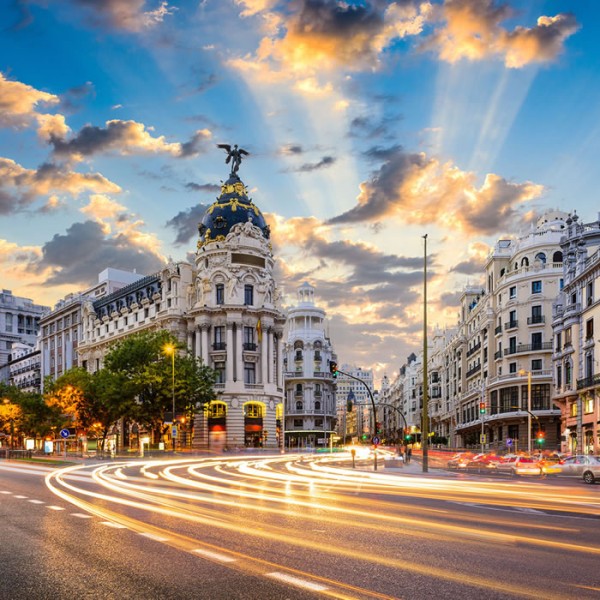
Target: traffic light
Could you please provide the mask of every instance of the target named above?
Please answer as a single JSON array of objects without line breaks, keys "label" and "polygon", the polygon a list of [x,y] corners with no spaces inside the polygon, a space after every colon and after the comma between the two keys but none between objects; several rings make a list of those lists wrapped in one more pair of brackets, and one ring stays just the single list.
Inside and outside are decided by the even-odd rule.
[{"label": "traffic light", "polygon": [[486,412],[486,403],[484,402],[480,402],[479,405],[479,410],[480,414],[485,414]]},{"label": "traffic light", "polygon": [[404,435],[406,441],[411,441],[412,437],[413,436],[409,433],[407,433],[406,435],[405,433],[405,437]]},{"label": "traffic light", "polygon": [[540,430],[537,434],[537,443],[539,443],[541,445],[545,443],[545,432]]},{"label": "traffic light", "polygon": [[330,372],[334,378],[337,378],[338,373],[338,369],[337,362],[333,361],[330,361],[329,364]]},{"label": "traffic light", "polygon": [[376,433],[378,434],[382,434],[383,432],[382,424],[380,422],[376,422]]},{"label": "traffic light", "polygon": [[366,435],[368,434],[363,434],[362,436],[362,440],[365,441],[366,441],[368,436]]}]

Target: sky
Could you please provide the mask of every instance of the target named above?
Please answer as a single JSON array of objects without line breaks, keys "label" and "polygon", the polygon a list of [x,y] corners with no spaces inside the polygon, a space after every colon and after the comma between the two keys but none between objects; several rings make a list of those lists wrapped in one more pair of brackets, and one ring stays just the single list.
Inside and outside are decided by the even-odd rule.
[{"label": "sky", "polygon": [[0,16],[0,263],[3,288],[51,307],[66,294],[87,288],[107,266],[151,275],[170,259],[193,261],[201,215],[216,198],[229,170],[219,143],[238,144],[249,152],[238,173],[270,225],[284,307],[297,303],[297,289],[305,280],[315,287],[316,303],[327,311],[328,331],[340,363],[374,369],[376,381],[395,374],[411,352],[419,353],[423,343],[423,273],[427,260],[427,310],[429,327],[455,325],[464,287],[481,284],[485,260],[497,239],[524,234],[546,210],[576,211],[585,223],[597,219],[596,181],[600,139],[600,2],[593,0],[401,0],[394,2],[379,0],[4,0]]}]

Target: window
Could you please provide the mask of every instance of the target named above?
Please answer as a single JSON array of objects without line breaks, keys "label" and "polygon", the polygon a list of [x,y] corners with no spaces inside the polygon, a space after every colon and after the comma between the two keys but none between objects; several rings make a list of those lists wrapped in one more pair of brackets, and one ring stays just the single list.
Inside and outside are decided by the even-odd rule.
[{"label": "window", "polygon": [[517,325],[517,311],[515,310],[511,310],[509,314],[509,321],[508,326],[509,328],[516,327]]},{"label": "window", "polygon": [[565,347],[573,345],[572,344],[572,333],[571,328],[569,328],[564,331],[564,343]]},{"label": "window", "polygon": [[295,394],[298,395],[302,395],[303,391],[302,384],[296,384]]},{"label": "window", "polygon": [[317,384],[319,383],[315,384],[315,395],[316,397],[320,397],[322,395],[321,388],[321,384]]},{"label": "window", "polygon": [[571,382],[571,365],[569,361],[567,361],[564,366],[565,376],[565,384],[570,386]]},{"label": "window", "polygon": [[531,322],[532,324],[541,323],[543,322],[542,315],[542,306],[540,305],[534,305],[531,309]]},{"label": "window", "polygon": [[303,420],[301,419],[294,419],[294,428],[298,429],[302,429],[303,427]]},{"label": "window", "polygon": [[532,281],[531,286],[531,293],[534,294],[538,294],[542,292],[542,281],[540,280],[535,280],[537,281]]},{"label": "window", "polygon": [[537,260],[544,264],[546,263],[546,257],[545,253],[539,253],[535,256],[535,260]]},{"label": "window", "polygon": [[225,337],[225,326],[214,326],[214,337],[213,350],[223,350],[226,348]]},{"label": "window", "polygon": [[516,298],[517,294],[517,290],[516,286],[512,286],[509,290],[509,299],[513,299]]},{"label": "window", "polygon": [[252,403],[244,406],[244,413],[245,417],[250,418],[263,418],[263,410],[261,404]]},{"label": "window", "polygon": [[588,414],[594,412],[594,398],[589,395],[584,397],[584,413]]},{"label": "window", "polygon": [[542,370],[542,359],[535,359],[531,361],[531,371],[538,371]]},{"label": "window", "polygon": [[219,305],[223,305],[224,303],[224,284],[220,283],[218,283],[215,288],[216,292],[216,304]]},{"label": "window", "polygon": [[542,333],[540,332],[536,332],[531,335],[531,338],[532,350],[541,350],[542,348]]},{"label": "window", "polygon": [[515,362],[511,362],[510,364],[509,362],[509,373],[516,373],[517,371],[517,365]]},{"label": "window", "polygon": [[248,284],[244,286],[244,304],[250,306],[254,304],[253,297],[253,286]]},{"label": "window", "polygon": [[316,419],[315,422],[315,426],[321,428],[319,427],[323,427],[323,419]]},{"label": "window", "polygon": [[594,326],[593,318],[592,318],[586,321],[586,340],[590,340],[593,338],[594,332]]},{"label": "window", "polygon": [[251,362],[244,362],[244,384],[256,384],[256,374],[255,363]]},{"label": "window", "polygon": [[509,425],[508,428],[508,438],[512,439],[513,440],[518,440],[519,436],[519,426],[520,425],[517,424],[513,425]]},{"label": "window", "polygon": [[225,370],[225,362],[217,362],[215,363],[214,364],[214,369],[216,372],[217,376],[216,381],[215,383],[222,384],[226,382],[225,375],[226,371]]},{"label": "window", "polygon": [[565,279],[561,278],[559,280],[559,291],[562,291],[564,287],[564,280]]},{"label": "window", "polygon": [[302,411],[303,409],[303,402],[301,401],[297,401],[296,404],[296,410]]},{"label": "window", "polygon": [[321,409],[321,403],[320,401],[316,401],[315,404],[315,410],[320,411]]},{"label": "window", "polygon": [[577,404],[578,403],[574,402],[570,405],[570,416],[572,417],[576,417],[578,413],[577,408]]},{"label": "window", "polygon": [[553,263],[562,263],[563,261],[563,256],[562,252],[558,251],[555,251],[553,255]]},{"label": "window", "polygon": [[594,303],[593,302],[593,282],[591,282],[587,284],[587,306],[589,306]]},{"label": "window", "polygon": [[516,353],[517,339],[516,337],[513,337],[509,338],[509,345],[508,354],[512,354]]},{"label": "window", "polygon": [[243,333],[243,346],[244,350],[252,350],[250,351],[256,350],[256,345],[254,342],[254,338],[255,328],[250,326],[251,327],[245,326]]},{"label": "window", "polygon": [[556,384],[558,388],[562,388],[562,368],[559,364],[556,369]]},{"label": "window", "polygon": [[526,267],[529,266],[529,261],[527,257],[523,257],[523,259],[521,261],[521,265],[522,267]]}]

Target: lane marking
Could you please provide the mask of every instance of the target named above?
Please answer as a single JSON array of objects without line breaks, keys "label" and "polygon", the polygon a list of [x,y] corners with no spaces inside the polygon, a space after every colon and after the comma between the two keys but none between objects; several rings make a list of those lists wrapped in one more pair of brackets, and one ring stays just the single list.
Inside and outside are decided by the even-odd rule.
[{"label": "lane marking", "polygon": [[313,591],[324,591],[328,589],[326,586],[308,581],[288,574],[277,572],[270,573],[265,574],[272,578],[306,589]]},{"label": "lane marking", "polygon": [[22,495],[15,495],[15,498],[22,499],[26,499],[29,497]]},{"label": "lane marking", "polygon": [[13,493],[9,491],[2,490],[1,492],[0,490],[0,494],[3,494],[10,495]]},{"label": "lane marking", "polygon": [[53,505],[49,505],[51,506],[46,507],[52,510],[59,511],[65,510],[65,508],[63,507]]},{"label": "lane marking", "polygon": [[88,519],[91,518],[91,515],[83,513],[72,513],[71,515],[75,517]]},{"label": "lane marking", "polygon": [[109,527],[121,529],[125,529],[127,527],[126,526],[119,523],[117,523],[110,521],[102,521],[101,524],[106,526]]},{"label": "lane marking", "polygon": [[34,499],[30,499],[29,502],[35,504],[45,504],[45,502],[40,500]]},{"label": "lane marking", "polygon": [[207,550],[198,548],[193,550],[193,552],[199,554],[208,558],[217,560],[223,562],[235,562],[236,559],[232,558],[228,556]]},{"label": "lane marking", "polygon": [[155,534],[147,532],[144,532],[139,534],[143,536],[156,541],[167,541],[169,538]]}]

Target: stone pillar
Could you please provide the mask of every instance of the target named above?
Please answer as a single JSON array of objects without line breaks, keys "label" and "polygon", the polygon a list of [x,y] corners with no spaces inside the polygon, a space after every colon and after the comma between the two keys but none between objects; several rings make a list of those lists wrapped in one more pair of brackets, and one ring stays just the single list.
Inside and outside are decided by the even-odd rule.
[{"label": "stone pillar", "polygon": [[201,336],[198,336],[197,343],[198,349],[198,353],[201,357],[205,365],[209,365],[209,348],[208,329],[208,325],[201,325]]},{"label": "stone pillar", "polygon": [[234,355],[233,332],[233,324],[229,323],[228,322],[226,331],[227,345],[227,354],[226,377],[227,383],[233,383],[235,378],[234,369]]},{"label": "stone pillar", "polygon": [[262,333],[261,346],[260,352],[261,356],[261,372],[262,382],[263,386],[272,381],[272,377],[270,369],[269,350],[269,341],[271,336],[270,327],[267,331]]},{"label": "stone pillar", "polygon": [[238,322],[236,329],[236,351],[235,356],[236,380],[239,382],[243,382],[243,340],[242,336],[243,330],[243,326]]}]

